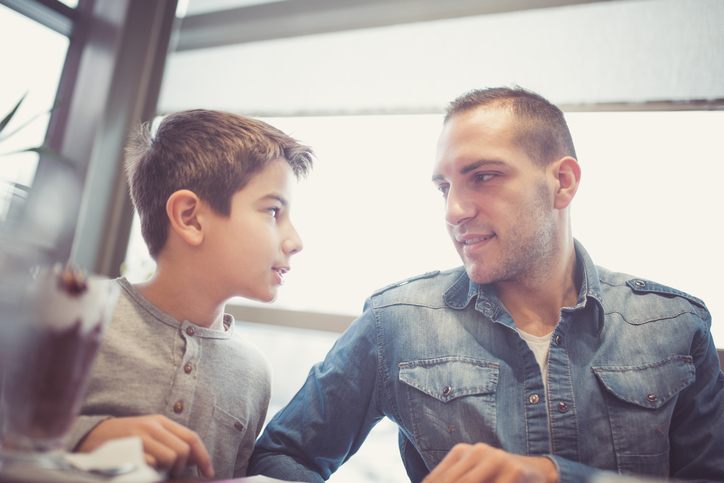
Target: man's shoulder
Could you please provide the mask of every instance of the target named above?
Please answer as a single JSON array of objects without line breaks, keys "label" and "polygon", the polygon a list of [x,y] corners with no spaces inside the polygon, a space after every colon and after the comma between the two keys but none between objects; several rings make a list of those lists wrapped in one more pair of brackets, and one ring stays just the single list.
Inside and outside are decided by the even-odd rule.
[{"label": "man's shoulder", "polygon": [[602,303],[606,312],[610,313],[614,312],[620,315],[629,323],[643,323],[657,319],[673,317],[681,313],[689,313],[703,319],[710,318],[708,310],[703,300],[673,287],[647,279],[619,272],[615,272],[601,267],[597,267],[603,299]]},{"label": "man's shoulder", "polygon": [[467,288],[467,278],[463,266],[452,269],[431,271],[392,283],[373,292],[371,298],[379,303],[395,303],[426,304],[436,301],[442,302],[442,298],[445,292],[461,280],[461,276],[466,278],[465,284]]}]

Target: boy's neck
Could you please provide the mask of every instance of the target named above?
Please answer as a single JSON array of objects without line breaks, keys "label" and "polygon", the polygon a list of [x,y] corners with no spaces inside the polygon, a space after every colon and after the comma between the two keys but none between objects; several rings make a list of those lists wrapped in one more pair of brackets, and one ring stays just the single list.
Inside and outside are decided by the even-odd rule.
[{"label": "boy's neck", "polygon": [[191,277],[178,276],[157,268],[153,276],[146,282],[134,284],[134,288],[151,303],[170,316],[180,321],[188,321],[201,327],[223,329],[224,302],[219,303],[205,293],[203,285],[200,288],[198,281]]}]

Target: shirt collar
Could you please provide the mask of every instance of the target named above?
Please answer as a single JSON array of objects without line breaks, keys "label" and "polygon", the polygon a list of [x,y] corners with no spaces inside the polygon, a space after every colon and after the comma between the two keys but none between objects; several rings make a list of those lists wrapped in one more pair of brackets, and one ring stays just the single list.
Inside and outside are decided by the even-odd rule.
[{"label": "shirt collar", "polygon": [[[500,307],[505,311],[493,285],[479,285],[470,280],[464,269],[459,278],[444,293],[443,298],[448,307],[458,310],[465,308],[477,296],[476,308],[488,316],[496,313]],[[570,309],[575,311],[583,309],[590,298],[593,305],[593,312],[599,335],[603,327],[604,315],[602,304],[602,292],[597,270],[591,258],[583,246],[578,240],[574,239],[574,247],[577,259],[576,270],[582,270],[582,284],[576,305]]]}]

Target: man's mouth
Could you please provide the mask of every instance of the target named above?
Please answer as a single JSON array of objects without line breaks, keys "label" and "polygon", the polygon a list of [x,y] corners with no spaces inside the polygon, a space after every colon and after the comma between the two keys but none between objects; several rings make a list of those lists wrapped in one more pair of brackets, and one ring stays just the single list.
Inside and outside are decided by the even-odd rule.
[{"label": "man's mouth", "polygon": [[474,244],[482,241],[486,241],[492,238],[495,235],[491,235],[489,236],[472,238],[470,239],[462,240],[462,244],[469,245]]},{"label": "man's mouth", "polygon": [[456,236],[456,241],[464,245],[471,245],[489,240],[496,235],[492,234],[490,235],[477,236],[466,238],[457,238]]}]

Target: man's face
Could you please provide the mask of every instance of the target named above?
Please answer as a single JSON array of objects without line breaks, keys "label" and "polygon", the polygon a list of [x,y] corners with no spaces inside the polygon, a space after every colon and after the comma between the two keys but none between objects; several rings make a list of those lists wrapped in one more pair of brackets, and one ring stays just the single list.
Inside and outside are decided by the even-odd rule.
[{"label": "man's face", "polygon": [[289,213],[292,191],[295,181],[292,169],[284,159],[277,159],[252,177],[247,185],[232,197],[231,212],[228,218],[211,212],[205,242],[210,249],[209,270],[216,275],[217,286],[229,297],[238,296],[268,302],[276,298],[278,288],[283,282],[283,276],[290,268],[290,256],[302,249],[302,242],[291,222]]},{"label": "man's face", "polygon": [[552,261],[557,231],[550,172],[535,164],[523,149],[515,144],[514,117],[509,111],[497,108],[480,108],[455,115],[445,124],[438,143],[433,182],[443,194],[445,201],[445,217],[448,231],[471,279],[478,284],[505,282],[532,283],[531,277],[544,276]]}]

